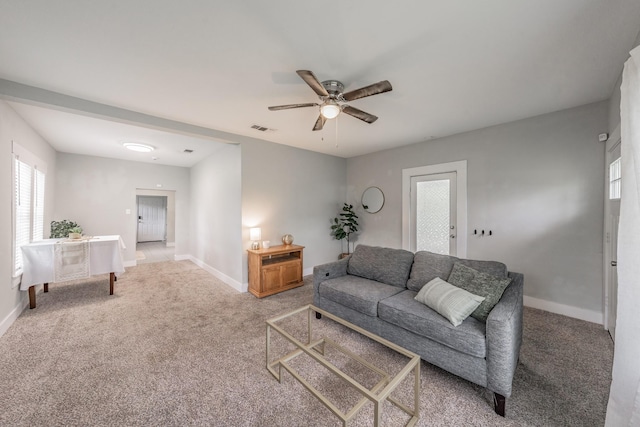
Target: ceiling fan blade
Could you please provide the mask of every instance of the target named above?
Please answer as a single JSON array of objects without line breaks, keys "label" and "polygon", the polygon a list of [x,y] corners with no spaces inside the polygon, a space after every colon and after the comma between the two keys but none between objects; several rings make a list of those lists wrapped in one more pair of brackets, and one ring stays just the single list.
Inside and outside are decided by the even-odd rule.
[{"label": "ceiling fan blade", "polygon": [[302,104],[293,104],[276,106],[272,106],[268,107],[269,110],[274,111],[289,109],[300,108],[306,107],[319,106],[319,104],[315,103],[304,103]]},{"label": "ceiling fan blade", "polygon": [[350,101],[361,98],[387,92],[392,90],[392,87],[389,81],[385,80],[365,87],[348,92],[342,95],[342,96],[346,101]]},{"label": "ceiling fan blade", "polygon": [[322,130],[324,125],[326,121],[326,119],[324,116],[320,115],[319,116],[314,126],[313,131],[315,131]]},{"label": "ceiling fan blade", "polygon": [[314,91],[317,95],[322,96],[329,96],[329,93],[327,91],[312,72],[308,70],[297,70],[296,72]]},{"label": "ceiling fan blade", "polygon": [[342,107],[342,112],[352,116],[368,123],[372,123],[376,121],[378,117],[365,112],[356,108],[352,107],[348,105]]}]

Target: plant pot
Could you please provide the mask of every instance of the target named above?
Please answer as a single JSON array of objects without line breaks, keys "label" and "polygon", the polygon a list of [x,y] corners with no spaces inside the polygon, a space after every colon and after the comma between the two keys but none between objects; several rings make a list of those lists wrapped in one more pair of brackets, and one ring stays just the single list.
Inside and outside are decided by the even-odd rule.
[{"label": "plant pot", "polygon": [[350,255],[350,253],[342,253],[339,255],[339,259],[342,259]]},{"label": "plant pot", "polygon": [[82,238],[82,234],[80,233],[69,233],[69,239],[80,239]]}]

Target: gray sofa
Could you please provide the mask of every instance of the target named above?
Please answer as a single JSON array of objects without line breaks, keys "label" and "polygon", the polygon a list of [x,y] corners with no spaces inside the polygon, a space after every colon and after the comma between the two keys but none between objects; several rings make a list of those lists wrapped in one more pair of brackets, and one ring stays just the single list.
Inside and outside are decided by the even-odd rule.
[{"label": "gray sofa", "polygon": [[[493,261],[468,260],[424,251],[413,253],[405,250],[358,245],[352,255],[338,261],[314,267],[314,304],[319,307],[418,354],[424,360],[493,392],[495,411],[504,417],[506,398],[511,395],[512,382],[518,359],[522,338],[523,292],[523,274],[508,271],[504,264]],[[487,316],[486,323],[470,316],[456,327],[435,311],[413,299],[422,287],[436,277],[447,280],[455,262],[494,276],[512,278],[511,282],[504,291],[499,301]]]}]

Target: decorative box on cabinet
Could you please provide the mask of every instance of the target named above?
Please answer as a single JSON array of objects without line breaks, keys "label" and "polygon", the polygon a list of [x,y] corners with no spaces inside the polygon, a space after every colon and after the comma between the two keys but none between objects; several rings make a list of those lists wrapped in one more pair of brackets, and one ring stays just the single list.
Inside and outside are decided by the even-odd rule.
[{"label": "decorative box on cabinet", "polygon": [[303,284],[302,276],[303,258],[303,246],[295,245],[282,245],[271,247],[266,249],[248,250],[248,264],[249,292],[260,298],[297,287]]}]

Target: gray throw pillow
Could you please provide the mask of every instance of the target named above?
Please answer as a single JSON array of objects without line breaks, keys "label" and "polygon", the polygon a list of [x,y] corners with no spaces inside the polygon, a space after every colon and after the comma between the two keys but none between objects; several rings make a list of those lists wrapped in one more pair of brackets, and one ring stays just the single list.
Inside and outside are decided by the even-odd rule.
[{"label": "gray throw pillow", "polygon": [[450,284],[437,277],[422,287],[422,288],[414,298],[417,301],[428,306],[450,321],[455,326],[460,325],[481,303],[485,298],[471,293]]},{"label": "gray throw pillow", "polygon": [[489,314],[493,308],[498,302],[507,286],[511,283],[511,278],[502,278],[481,272],[457,262],[456,262],[448,278],[448,282],[473,294],[485,297],[485,300],[470,315],[480,321],[485,322]]}]

